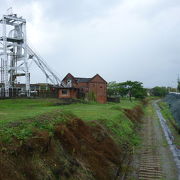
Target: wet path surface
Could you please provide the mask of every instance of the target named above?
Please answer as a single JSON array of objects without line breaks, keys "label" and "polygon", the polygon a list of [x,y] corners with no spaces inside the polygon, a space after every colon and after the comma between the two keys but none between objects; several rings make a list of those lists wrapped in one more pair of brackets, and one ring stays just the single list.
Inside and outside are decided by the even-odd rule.
[{"label": "wet path surface", "polygon": [[160,111],[160,109],[156,102],[155,103],[154,101],[153,106],[155,109],[159,120],[164,134],[167,142],[168,143],[168,147],[170,150],[173,156],[174,161],[176,165],[177,171],[178,176],[177,179],[180,180],[180,148],[179,150],[173,142],[173,136],[167,124],[165,119],[163,117]]},{"label": "wet path surface", "polygon": [[[158,106],[155,101],[153,104],[150,104],[147,111],[143,121],[144,121],[141,134],[142,138],[142,145],[138,153],[140,156],[138,163],[139,165],[138,172],[138,176],[134,179],[145,180],[180,180],[178,177],[178,169],[177,167],[178,163],[174,161],[174,158],[170,148],[169,144],[166,139],[166,135],[162,126],[161,122],[162,118],[163,118],[161,114],[160,109],[158,109]],[[168,133],[169,135],[169,130]]]},{"label": "wet path surface", "polygon": [[140,166],[139,171],[139,179],[146,180],[152,180],[161,179],[162,177],[162,172],[160,162],[160,156],[158,151],[157,150],[157,141],[154,135],[155,134],[153,126],[153,122],[151,118],[149,117],[148,116],[145,120],[144,129],[144,137],[143,144],[141,152]]}]

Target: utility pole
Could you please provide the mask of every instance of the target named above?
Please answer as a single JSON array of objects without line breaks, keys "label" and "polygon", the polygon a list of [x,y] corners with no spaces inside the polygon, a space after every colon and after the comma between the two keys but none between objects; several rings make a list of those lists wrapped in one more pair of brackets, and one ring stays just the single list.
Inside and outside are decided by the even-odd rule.
[{"label": "utility pole", "polygon": [[180,92],[180,79],[178,74],[178,78],[177,81],[178,83],[177,88],[177,92]]}]

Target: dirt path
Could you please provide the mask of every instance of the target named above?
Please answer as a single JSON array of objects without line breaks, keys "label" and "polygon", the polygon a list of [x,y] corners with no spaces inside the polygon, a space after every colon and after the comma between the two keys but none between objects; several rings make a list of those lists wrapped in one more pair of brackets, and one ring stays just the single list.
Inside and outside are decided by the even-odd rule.
[{"label": "dirt path", "polygon": [[152,106],[151,104],[148,109],[147,116],[144,118],[144,122],[142,130],[142,135],[143,141],[141,149],[139,151],[140,155],[139,166],[138,176],[137,179],[148,180],[154,180],[158,179],[169,180],[178,180],[178,175],[175,163],[171,152],[164,136],[159,120],[155,111]]},{"label": "dirt path", "polygon": [[162,177],[162,172],[160,162],[160,157],[159,153],[157,149],[158,143],[156,138],[155,135],[156,132],[153,124],[153,120],[151,117],[147,117],[146,119],[145,117],[145,122],[143,130],[144,131],[143,136],[144,136],[143,141],[143,143],[141,151],[140,167],[139,172],[139,179],[161,179]]}]

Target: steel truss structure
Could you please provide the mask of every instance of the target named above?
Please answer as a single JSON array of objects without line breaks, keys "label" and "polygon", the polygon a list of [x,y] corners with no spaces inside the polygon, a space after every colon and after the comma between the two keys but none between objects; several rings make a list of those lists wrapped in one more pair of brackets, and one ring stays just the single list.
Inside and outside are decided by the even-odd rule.
[{"label": "steel truss structure", "polygon": [[8,97],[10,96],[10,92],[13,92],[14,89],[16,89],[17,81],[18,77],[24,77],[25,79],[25,93],[28,98],[30,95],[30,82],[29,61],[31,60],[35,62],[35,63],[41,70],[45,75],[48,80],[54,85],[59,86],[65,86],[65,85],[61,83],[60,79],[58,77],[50,68],[44,60],[39,56],[29,47],[27,43],[26,32],[26,20],[21,17],[18,17],[17,14],[11,14],[9,15],[3,15],[2,20],[1,18],[0,22],[2,25],[2,37],[0,37],[0,74],[1,78],[0,79],[1,83],[0,92],[1,96]]}]

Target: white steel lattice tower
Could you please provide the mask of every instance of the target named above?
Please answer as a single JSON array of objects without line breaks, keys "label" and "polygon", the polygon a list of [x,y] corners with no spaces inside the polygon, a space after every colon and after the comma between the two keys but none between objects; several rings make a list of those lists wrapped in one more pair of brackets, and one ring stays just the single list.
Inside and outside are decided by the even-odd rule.
[{"label": "white steel lattice tower", "polygon": [[0,37],[0,51],[1,69],[0,67],[1,75],[1,95],[2,97],[2,92],[5,97],[9,97],[10,95],[10,91],[12,94],[15,87],[16,89],[17,82],[17,78],[20,77],[25,77],[25,92],[28,97],[30,96],[30,74],[28,68],[28,54],[26,36],[26,20],[21,17],[17,17],[17,15],[15,14],[12,14],[8,15],[4,15],[0,21],[2,25],[2,37]]}]

